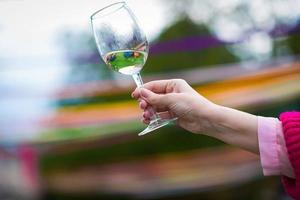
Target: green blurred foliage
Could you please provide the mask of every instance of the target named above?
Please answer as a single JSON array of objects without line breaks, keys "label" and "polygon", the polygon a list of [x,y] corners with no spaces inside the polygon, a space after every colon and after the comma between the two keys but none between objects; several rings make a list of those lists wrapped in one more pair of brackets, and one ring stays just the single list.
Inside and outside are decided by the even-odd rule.
[{"label": "green blurred foliage", "polygon": [[[203,50],[195,51],[189,51],[173,53],[168,53],[157,55],[151,55],[151,52],[145,67],[142,72],[146,74],[151,73],[159,73],[168,71],[181,70],[202,67],[208,67],[213,65],[238,62],[236,61],[240,60],[228,50],[225,45],[221,45],[221,46],[209,48]],[[195,24],[189,17],[185,17],[180,19],[175,23],[171,26],[162,32],[158,38],[154,43],[158,43],[166,41],[170,41],[182,38],[193,36],[215,37],[208,29],[205,24],[199,25]]]},{"label": "green blurred foliage", "polygon": [[198,25],[193,22],[188,16],[185,16],[178,19],[178,20],[169,27],[164,30],[159,36],[157,40],[154,42],[161,42],[175,39],[179,39],[183,37],[194,36],[196,35],[211,36],[211,34],[207,27],[204,25]]},{"label": "green blurred foliage", "polygon": [[294,34],[296,35],[291,35],[291,36],[287,38],[287,43],[291,53],[295,55],[299,55],[300,53],[300,35],[298,34]]},{"label": "green blurred foliage", "polygon": [[[172,126],[157,130],[151,137],[135,137],[131,141],[124,140],[124,142],[118,140],[118,135],[114,136],[115,143],[112,145],[99,145],[98,148],[91,148],[82,141],[83,147],[75,149],[70,153],[57,155],[56,153],[52,154],[50,153],[42,157],[40,163],[42,171],[44,175],[51,175],[51,172],[55,172],[58,170],[66,170],[77,169],[75,168],[91,165],[106,164],[111,162],[144,159],[148,156],[153,156],[158,155],[169,154],[177,152],[182,152],[190,150],[215,146],[223,145],[223,143],[207,136],[201,136],[194,134],[192,134],[178,127]],[[64,134],[69,134],[71,131],[66,130]],[[130,133],[134,135],[138,133]]]},{"label": "green blurred foliage", "polygon": [[273,49],[272,56],[275,58],[285,57],[290,57],[291,55],[298,56],[300,53],[300,46],[298,41],[300,40],[300,36],[298,35],[293,35],[293,36],[282,38],[281,38],[274,40],[273,45]]}]

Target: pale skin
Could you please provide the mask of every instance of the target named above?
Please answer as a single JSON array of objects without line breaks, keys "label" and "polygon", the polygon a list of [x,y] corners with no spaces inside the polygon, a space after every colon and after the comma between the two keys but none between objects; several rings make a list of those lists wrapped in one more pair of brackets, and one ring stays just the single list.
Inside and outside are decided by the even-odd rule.
[{"label": "pale skin", "polygon": [[162,118],[169,118],[178,117],[177,124],[181,127],[195,134],[204,134],[213,137],[231,145],[233,145],[257,154],[259,153],[257,133],[257,116],[244,112],[216,104],[210,101],[197,92],[185,81],[181,79],[173,79],[169,80],[162,80],[145,83],[142,89],[137,88],[132,94],[132,97],[139,100],[139,105],[143,112],[142,122],[149,124],[151,111],[149,110],[150,104]]}]

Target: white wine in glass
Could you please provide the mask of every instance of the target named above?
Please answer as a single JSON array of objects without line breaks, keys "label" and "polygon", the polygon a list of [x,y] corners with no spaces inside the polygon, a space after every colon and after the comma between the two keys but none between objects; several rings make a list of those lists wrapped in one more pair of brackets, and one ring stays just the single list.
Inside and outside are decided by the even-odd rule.
[{"label": "white wine in glass", "polygon": [[[109,68],[122,74],[128,75],[132,76],[138,88],[139,87],[143,87],[143,84],[140,72],[144,65],[147,59],[149,48],[148,42],[146,37],[139,25],[135,16],[125,2],[117,2],[100,9],[91,16],[91,20],[93,31],[98,50],[103,60]],[[169,119],[161,119],[151,107],[152,112],[151,121],[146,129],[139,133],[139,135],[143,135],[168,124],[177,118]]]},{"label": "white wine in glass", "polygon": [[121,50],[119,51],[115,51],[107,53],[104,57],[104,61],[111,69],[123,74],[128,75],[133,75],[139,73],[146,61],[147,57],[147,53],[143,51],[129,50]]}]

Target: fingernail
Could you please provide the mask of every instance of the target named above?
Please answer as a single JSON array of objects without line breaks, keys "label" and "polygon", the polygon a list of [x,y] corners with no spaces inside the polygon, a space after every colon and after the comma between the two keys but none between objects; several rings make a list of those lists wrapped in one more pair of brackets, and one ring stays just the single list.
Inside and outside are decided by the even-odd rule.
[{"label": "fingernail", "polygon": [[145,98],[147,98],[149,95],[149,91],[148,91],[145,89],[141,89],[141,96]]},{"label": "fingernail", "polygon": [[144,111],[143,116],[146,120],[147,119],[151,117],[149,112],[148,111]]},{"label": "fingernail", "polygon": [[141,109],[145,109],[146,108],[146,104],[143,100],[141,103]]}]

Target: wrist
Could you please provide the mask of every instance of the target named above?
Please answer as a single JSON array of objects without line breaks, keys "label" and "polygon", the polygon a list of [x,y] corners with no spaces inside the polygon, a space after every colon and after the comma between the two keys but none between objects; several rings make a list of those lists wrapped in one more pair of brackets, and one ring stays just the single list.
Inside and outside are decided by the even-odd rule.
[{"label": "wrist", "polygon": [[210,136],[214,137],[223,141],[226,143],[240,147],[244,149],[249,150],[256,153],[258,152],[257,126],[257,116],[244,112],[226,107],[222,106],[216,105],[212,111],[210,119],[212,126],[210,132],[209,131]]},{"label": "wrist", "polygon": [[198,134],[202,134],[207,135],[212,137],[216,137],[219,133],[220,131],[217,125],[217,124],[219,120],[221,112],[222,114],[220,106],[211,102],[208,102],[207,104],[198,106],[198,110],[197,112],[198,114],[197,119],[198,128],[196,132]]}]

